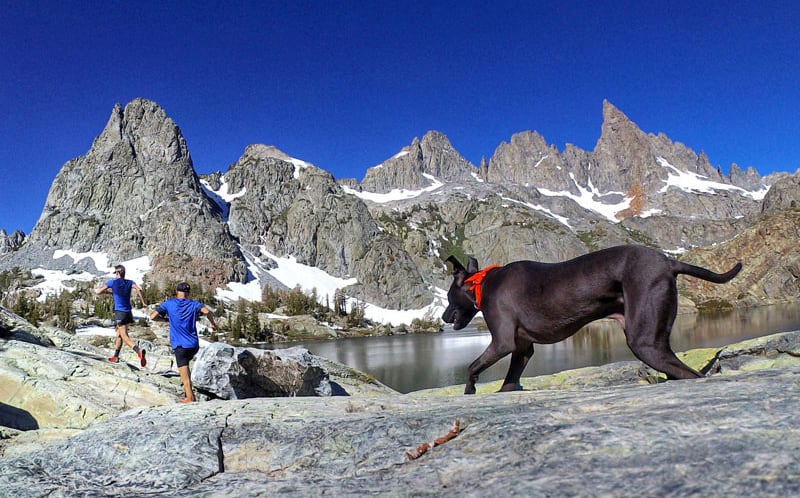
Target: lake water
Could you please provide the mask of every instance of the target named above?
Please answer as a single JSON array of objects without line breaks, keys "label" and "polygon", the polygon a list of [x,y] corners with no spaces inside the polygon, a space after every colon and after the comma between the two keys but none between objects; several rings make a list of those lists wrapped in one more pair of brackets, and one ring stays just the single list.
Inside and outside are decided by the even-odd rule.
[{"label": "lake water", "polygon": [[[423,389],[465,383],[467,366],[483,352],[490,342],[489,332],[471,327],[455,332],[448,325],[443,332],[436,334],[406,335],[333,340],[271,345],[276,348],[303,345],[314,354],[334,360],[370,374],[383,383],[402,393]],[[678,352],[697,348],[722,346],[751,338],[800,329],[800,305],[794,304],[735,310],[724,313],[679,315],[673,328],[671,343],[674,350]],[[535,345],[535,353],[522,376],[534,376],[588,366],[595,366],[617,361],[635,359],[625,343],[625,337],[619,325],[609,320],[592,324],[565,341],[547,345]],[[510,354],[479,376],[481,382],[503,379],[508,367]]]}]

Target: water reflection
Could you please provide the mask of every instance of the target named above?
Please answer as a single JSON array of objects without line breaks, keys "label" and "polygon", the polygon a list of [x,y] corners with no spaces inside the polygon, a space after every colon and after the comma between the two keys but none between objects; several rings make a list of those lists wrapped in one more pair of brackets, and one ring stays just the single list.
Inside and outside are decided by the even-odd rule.
[{"label": "water reflection", "polygon": [[[467,366],[489,345],[490,333],[472,328],[456,331],[449,327],[443,333],[430,335],[412,335],[306,342],[302,344],[312,352],[369,373],[385,384],[401,392],[465,383]],[[703,347],[716,347],[759,336],[800,329],[800,305],[781,305],[713,314],[679,315],[673,328],[671,342],[674,350],[679,351]],[[617,322],[603,321],[592,324],[565,341],[548,345],[536,345],[534,356],[523,376],[533,376],[634,358],[625,342],[625,337]],[[480,381],[503,379],[509,364],[507,357],[482,374]]]}]

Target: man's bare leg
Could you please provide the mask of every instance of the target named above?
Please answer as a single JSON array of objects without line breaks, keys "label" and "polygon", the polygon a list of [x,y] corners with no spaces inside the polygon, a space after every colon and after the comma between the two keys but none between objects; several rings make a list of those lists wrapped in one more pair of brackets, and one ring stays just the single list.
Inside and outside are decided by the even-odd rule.
[{"label": "man's bare leg", "polygon": [[196,401],[196,399],[193,392],[193,388],[191,380],[190,371],[188,366],[182,366],[177,368],[178,369],[183,386],[185,394],[185,402],[192,402]]}]

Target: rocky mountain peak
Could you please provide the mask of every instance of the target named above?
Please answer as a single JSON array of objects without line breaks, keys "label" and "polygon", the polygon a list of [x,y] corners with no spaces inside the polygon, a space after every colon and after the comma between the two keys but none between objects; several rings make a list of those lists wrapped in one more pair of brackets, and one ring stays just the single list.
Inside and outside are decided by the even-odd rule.
[{"label": "rocky mountain peak", "polygon": [[463,157],[453,146],[446,135],[437,131],[429,131],[423,137],[420,146],[424,163],[424,172],[444,181],[461,181],[468,180],[473,175],[477,173],[477,168]]},{"label": "rocky mountain peak", "polygon": [[488,169],[488,181],[495,183],[504,184],[513,183],[521,185],[557,188],[569,184],[568,171],[563,169],[564,164],[559,151],[554,145],[548,145],[542,135],[535,131],[525,131],[514,134],[508,143],[502,142],[496,149],[489,162]]},{"label": "rocky mountain peak", "polygon": [[23,243],[25,239],[25,234],[20,230],[15,230],[10,236],[4,229],[0,228],[0,254],[5,254],[17,250]]},{"label": "rocky mountain peak", "polygon": [[478,173],[478,169],[457,152],[445,134],[435,131],[428,131],[421,140],[415,137],[411,144],[402,148],[400,152],[378,165],[368,169],[360,185],[361,189],[371,192],[385,193],[394,189],[419,190],[431,186],[431,177],[445,181],[468,180],[473,175]]},{"label": "rocky mountain peak", "polygon": [[625,132],[634,133],[639,132],[638,127],[619,109],[607,100],[603,100],[602,115],[603,119],[601,135],[607,135],[620,132]]},{"label": "rocky mountain peak", "polygon": [[[56,176],[47,197],[43,211],[19,257],[24,257],[25,253],[52,254],[54,250],[63,249],[80,253],[93,251],[106,253],[111,261],[122,261],[149,255],[155,267],[162,263],[174,271],[187,270],[177,263],[187,257],[194,260],[185,279],[195,272],[201,272],[217,283],[241,279],[244,273],[240,255],[217,211],[216,205],[207,198],[195,173],[185,140],[179,128],[159,105],[146,99],[135,99],[125,106],[115,105],[107,123],[86,154],[66,163]],[[199,261],[208,263],[208,268],[199,268]],[[182,257],[165,257],[177,254]],[[42,264],[59,264],[47,261]]]},{"label": "rocky mountain peak", "polygon": [[758,173],[756,169],[751,166],[747,168],[743,171],[736,163],[733,163],[730,168],[729,177],[731,184],[752,191],[763,189],[765,182]]},{"label": "rocky mountain peak", "polygon": [[622,183],[617,183],[616,187],[624,189],[634,183],[638,183],[651,187],[647,190],[660,190],[668,177],[677,172],[688,172],[700,175],[712,181],[726,181],[716,169],[711,166],[705,153],[698,154],[679,142],[672,142],[663,132],[657,135],[645,133],[623,113],[607,100],[603,102],[603,123],[601,129],[601,135],[593,152],[605,169],[616,169],[615,178]]},{"label": "rocky mountain peak", "polygon": [[251,144],[246,147],[244,156],[259,159],[273,158],[285,161],[289,161],[293,158],[273,145],[255,144]]},{"label": "rocky mountain peak", "polygon": [[764,198],[761,209],[761,213],[769,213],[788,209],[796,212],[800,207],[800,174],[794,174],[796,175],[786,176],[776,181],[771,187]]}]

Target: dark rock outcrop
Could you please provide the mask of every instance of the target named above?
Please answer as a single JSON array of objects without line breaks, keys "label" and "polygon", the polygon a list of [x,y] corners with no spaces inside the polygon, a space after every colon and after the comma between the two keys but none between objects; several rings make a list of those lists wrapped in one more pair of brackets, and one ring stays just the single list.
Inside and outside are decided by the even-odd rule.
[{"label": "dark rock outcrop", "polygon": [[202,349],[196,358],[192,373],[192,381],[195,388],[223,399],[241,399],[261,397],[316,396],[328,396],[332,394],[328,375],[314,360],[312,355],[304,348],[297,347],[279,350],[263,350],[251,348],[239,348],[219,343],[213,343]]}]

